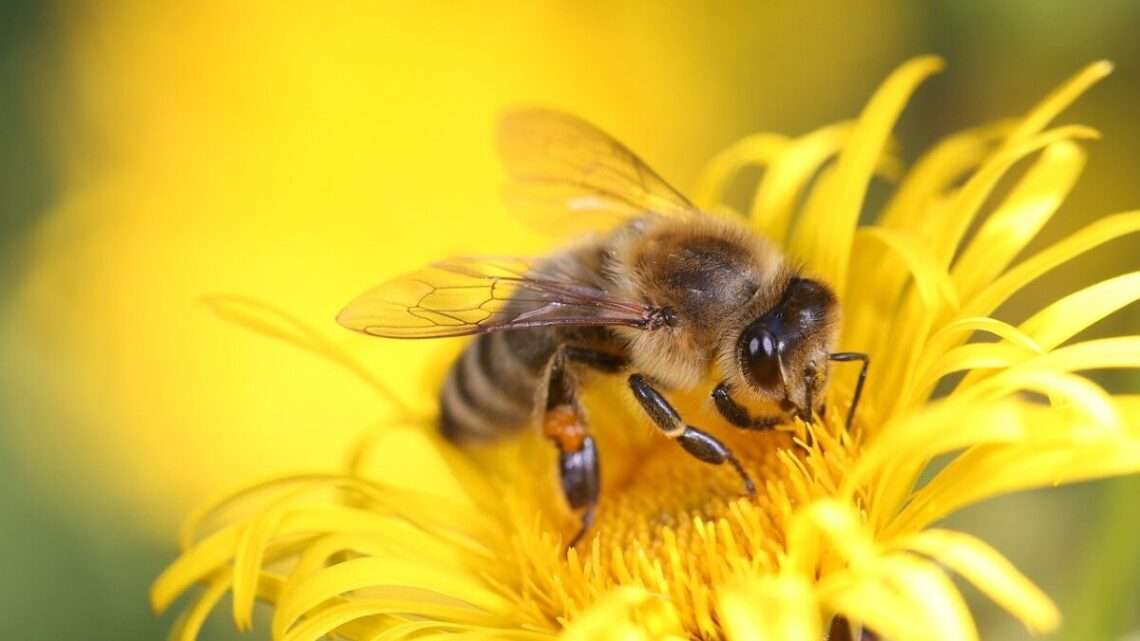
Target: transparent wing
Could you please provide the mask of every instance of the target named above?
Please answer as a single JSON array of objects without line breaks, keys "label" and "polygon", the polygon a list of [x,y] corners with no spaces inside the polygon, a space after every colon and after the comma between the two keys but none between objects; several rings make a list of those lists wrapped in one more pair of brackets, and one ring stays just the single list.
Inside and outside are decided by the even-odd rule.
[{"label": "transparent wing", "polygon": [[497,139],[499,151],[509,175],[505,193],[507,203],[523,220],[541,229],[558,231],[611,227],[625,219],[653,214],[670,217],[697,214],[698,210],[679,192],[671,186],[625,146],[594,126],[574,116],[551,110],[536,109],[508,113],[500,122]]},{"label": "transparent wing", "polygon": [[338,316],[337,321],[347,328],[377,336],[396,338],[428,338],[458,336],[521,328],[564,325],[621,325],[651,328],[661,320],[660,312],[639,302],[619,299],[598,288],[577,281],[568,274],[538,271],[530,260],[504,257],[451,258],[383,284],[354,300]]}]

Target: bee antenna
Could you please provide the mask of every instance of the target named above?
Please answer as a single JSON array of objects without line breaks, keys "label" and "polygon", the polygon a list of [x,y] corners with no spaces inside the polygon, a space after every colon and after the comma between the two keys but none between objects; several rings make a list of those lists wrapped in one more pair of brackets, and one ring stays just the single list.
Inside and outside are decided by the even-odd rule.
[{"label": "bee antenna", "polygon": [[868,354],[859,352],[840,352],[831,354],[827,357],[834,362],[844,362],[857,361],[861,362],[861,366],[852,399],[851,405],[848,411],[845,423],[847,431],[851,429],[852,423],[861,398],[870,362],[870,358]]}]

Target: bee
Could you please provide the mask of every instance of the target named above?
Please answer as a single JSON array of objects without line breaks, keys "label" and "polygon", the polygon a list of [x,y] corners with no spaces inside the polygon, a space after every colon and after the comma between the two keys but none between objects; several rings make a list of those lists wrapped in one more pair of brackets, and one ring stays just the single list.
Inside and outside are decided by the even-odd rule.
[{"label": "bee", "polygon": [[[454,442],[492,439],[521,426],[538,425],[557,449],[562,492],[570,508],[581,511],[581,527],[569,543],[570,548],[589,530],[599,499],[600,457],[579,400],[581,386],[590,370],[623,375],[633,397],[659,431],[702,463],[732,466],[750,496],[756,488],[744,467],[725,444],[699,427],[687,423],[666,397],[667,392],[696,389],[714,373],[720,380],[710,392],[715,407],[728,423],[746,430],[768,430],[797,418],[808,422],[820,411],[831,361],[860,361],[862,365],[846,420],[850,426],[870,363],[867,354],[835,351],[841,315],[834,291],[786,260],[772,243],[736,221],[702,212],[621,143],[577,117],[549,110],[527,110],[506,115],[498,129],[498,146],[509,174],[508,200],[543,223],[607,223],[607,232],[588,236],[543,258],[461,257],[438,262],[374,288],[349,304],[337,317],[342,326],[371,335],[399,339],[475,336],[450,369],[439,397],[439,430]],[[756,416],[737,400],[743,396],[766,411]]]}]

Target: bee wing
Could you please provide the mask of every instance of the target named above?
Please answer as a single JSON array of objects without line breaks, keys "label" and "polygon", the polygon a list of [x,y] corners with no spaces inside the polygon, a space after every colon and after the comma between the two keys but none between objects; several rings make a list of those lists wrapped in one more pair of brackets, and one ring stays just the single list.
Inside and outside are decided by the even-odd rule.
[{"label": "bee wing", "polygon": [[597,229],[602,225],[609,227],[627,218],[653,214],[670,217],[697,214],[698,209],[624,145],[592,125],[574,116],[551,110],[535,109],[508,113],[500,123],[497,136],[498,148],[509,175],[505,193],[507,204],[528,222],[545,231],[564,231],[564,227]]},{"label": "bee wing", "polygon": [[377,336],[396,338],[429,338],[459,336],[522,328],[564,325],[621,325],[647,328],[654,320],[655,309],[636,301],[621,299],[563,273],[536,270],[532,262],[525,259],[497,257],[463,257],[439,262],[379,286],[355,299],[336,318],[346,328]]}]

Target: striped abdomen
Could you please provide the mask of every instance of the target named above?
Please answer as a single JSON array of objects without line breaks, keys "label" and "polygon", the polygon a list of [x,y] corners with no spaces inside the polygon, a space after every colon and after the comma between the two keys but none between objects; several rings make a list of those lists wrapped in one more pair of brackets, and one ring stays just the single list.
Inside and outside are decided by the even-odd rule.
[{"label": "striped abdomen", "polygon": [[451,367],[440,395],[440,429],[445,436],[456,441],[490,439],[527,425],[533,416],[537,390],[547,364],[558,347],[558,339],[552,329],[520,329],[480,335],[471,342]]}]

